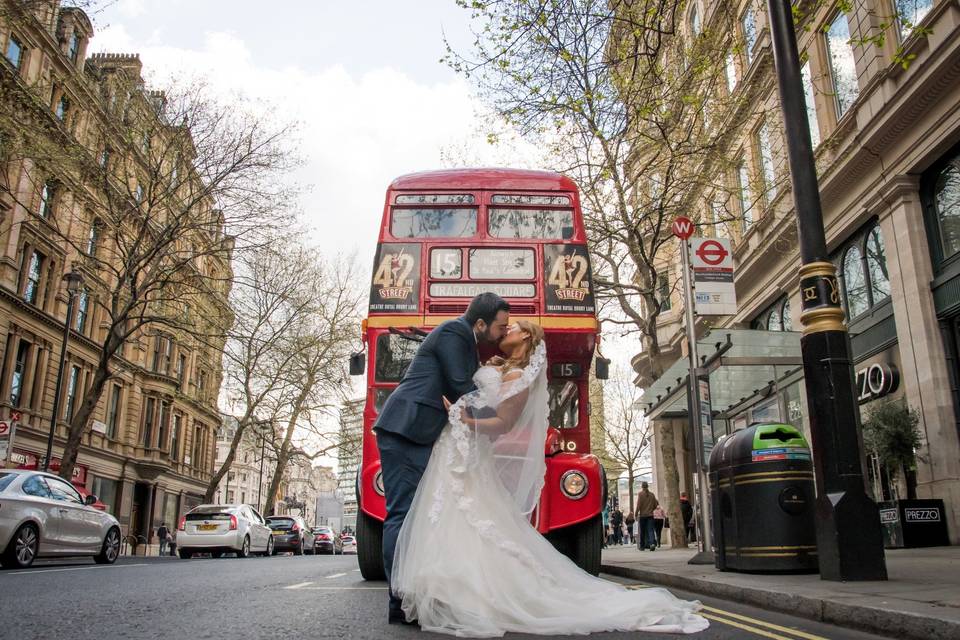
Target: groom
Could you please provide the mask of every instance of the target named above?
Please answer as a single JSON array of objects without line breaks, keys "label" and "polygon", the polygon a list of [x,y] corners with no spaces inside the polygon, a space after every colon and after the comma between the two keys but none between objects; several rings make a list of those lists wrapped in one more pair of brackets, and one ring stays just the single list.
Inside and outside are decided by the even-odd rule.
[{"label": "groom", "polygon": [[[419,347],[401,382],[387,400],[374,426],[380,456],[387,514],[383,529],[383,558],[387,580],[389,584],[397,538],[431,454],[433,446],[447,421],[447,413],[443,404],[444,396],[452,402],[475,389],[472,379],[479,365],[477,347],[480,342],[498,344],[505,334],[509,318],[509,304],[498,295],[487,291],[475,297],[462,317],[442,323],[431,331]],[[401,601],[390,591],[389,623],[407,623],[400,606]]]}]

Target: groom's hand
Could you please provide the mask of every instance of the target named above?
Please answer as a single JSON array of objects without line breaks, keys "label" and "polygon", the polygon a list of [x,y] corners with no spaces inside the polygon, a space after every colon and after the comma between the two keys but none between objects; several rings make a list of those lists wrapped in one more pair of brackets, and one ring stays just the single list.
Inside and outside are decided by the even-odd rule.
[{"label": "groom's hand", "polygon": [[445,409],[449,410],[449,409],[452,405],[452,403],[445,397],[447,396],[442,396],[442,399]]}]

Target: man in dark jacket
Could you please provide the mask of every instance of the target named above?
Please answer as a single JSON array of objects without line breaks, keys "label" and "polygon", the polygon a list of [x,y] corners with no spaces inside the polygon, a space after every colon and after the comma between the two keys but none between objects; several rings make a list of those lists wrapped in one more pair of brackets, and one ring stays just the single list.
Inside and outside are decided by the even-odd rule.
[{"label": "man in dark jacket", "polygon": [[693,509],[686,492],[681,492],[680,497],[680,509],[683,521],[686,540],[688,543],[694,541],[696,538],[693,525]]},{"label": "man in dark jacket", "polygon": [[[473,299],[463,317],[439,324],[422,342],[401,381],[386,402],[374,426],[380,456],[387,514],[383,529],[382,547],[385,572],[389,583],[397,537],[430,457],[434,445],[447,421],[447,414],[443,402],[444,397],[453,402],[475,389],[472,379],[479,365],[477,347],[479,342],[498,344],[505,334],[509,318],[509,304],[494,293],[483,293]],[[408,623],[400,606],[401,602],[390,590],[388,622],[393,623]]]},{"label": "man in dark jacket", "polygon": [[623,522],[623,514],[619,509],[615,509],[611,515],[610,522],[611,522],[614,544],[620,545],[623,544],[622,528]]},{"label": "man in dark jacket", "polygon": [[641,484],[641,489],[637,496],[636,509],[636,519],[638,523],[638,549],[643,550],[648,549],[652,551],[656,550],[656,541],[653,515],[653,511],[660,505],[656,497],[648,488],[648,483],[644,481]]}]

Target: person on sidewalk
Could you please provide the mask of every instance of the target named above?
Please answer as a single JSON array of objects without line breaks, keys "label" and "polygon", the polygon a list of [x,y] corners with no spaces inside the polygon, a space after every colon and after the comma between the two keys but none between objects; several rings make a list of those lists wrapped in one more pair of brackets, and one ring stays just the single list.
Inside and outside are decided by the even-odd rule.
[{"label": "person on sidewalk", "polygon": [[666,516],[664,511],[661,506],[658,505],[653,512],[656,546],[659,548],[662,542],[662,531],[664,527]]},{"label": "person on sidewalk", "polygon": [[158,555],[161,556],[165,555],[166,550],[167,546],[169,532],[164,521],[157,530],[156,534],[159,542],[159,550]]},{"label": "person on sidewalk", "polygon": [[608,505],[604,505],[602,512],[602,518],[604,533],[604,537],[602,543],[602,548],[607,548],[608,542],[610,536],[609,515],[609,510]]},{"label": "person on sidewalk", "polygon": [[613,531],[614,544],[621,545],[623,542],[622,530],[623,518],[623,513],[617,508],[611,514],[610,521]]},{"label": "person on sidewalk", "polygon": [[632,511],[625,517],[625,522],[627,534],[627,544],[636,544],[635,531],[635,519],[634,514]]},{"label": "person on sidewalk", "polygon": [[653,513],[655,509],[659,506],[659,502],[653,493],[648,490],[649,484],[645,481],[641,483],[641,489],[637,497],[636,518],[638,522],[638,549],[643,550],[648,549],[652,551],[656,550],[656,542]]},{"label": "person on sidewalk", "polygon": [[681,492],[680,497],[680,507],[687,543],[695,542],[695,534],[693,522],[693,509],[686,492]]}]

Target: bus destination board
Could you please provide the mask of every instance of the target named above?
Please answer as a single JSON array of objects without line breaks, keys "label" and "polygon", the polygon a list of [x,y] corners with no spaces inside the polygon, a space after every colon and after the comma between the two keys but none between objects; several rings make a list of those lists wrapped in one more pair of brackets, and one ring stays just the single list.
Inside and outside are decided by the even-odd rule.
[{"label": "bus destination board", "polygon": [[581,245],[568,245],[552,244],[544,246],[544,264],[545,286],[544,290],[546,313],[595,313],[594,295],[592,289],[592,278],[589,259],[586,247]]},{"label": "bus destination board", "polygon": [[370,295],[369,312],[418,312],[420,269],[420,245],[416,243],[384,243],[379,246],[375,260]]}]

